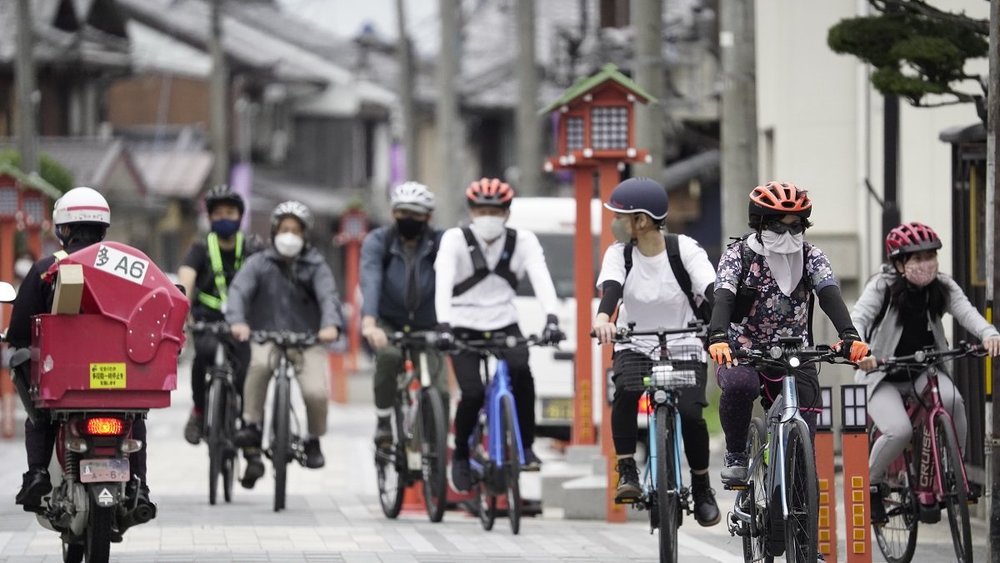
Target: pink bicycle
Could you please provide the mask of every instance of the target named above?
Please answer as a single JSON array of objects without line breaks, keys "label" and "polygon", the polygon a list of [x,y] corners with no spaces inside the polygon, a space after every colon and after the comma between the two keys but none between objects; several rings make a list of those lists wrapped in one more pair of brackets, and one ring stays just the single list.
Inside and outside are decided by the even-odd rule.
[{"label": "pink bicycle", "polygon": [[[972,497],[952,417],[944,407],[938,392],[938,378],[942,374],[941,365],[950,360],[966,356],[982,356],[986,354],[981,346],[963,343],[956,349],[920,351],[910,356],[897,357],[878,361],[882,368],[908,370],[912,382],[923,374],[927,374],[927,387],[919,394],[915,389],[906,398],[906,407],[914,429],[912,441],[905,451],[889,466],[886,479],[882,486],[883,501],[888,520],[885,524],[872,526],[879,548],[889,563],[910,563],[916,547],[918,523],[936,523],[940,520],[942,507],[946,509],[956,555],[958,562],[971,562],[973,558],[968,503]],[[872,444],[880,434],[873,426],[870,435]]]}]

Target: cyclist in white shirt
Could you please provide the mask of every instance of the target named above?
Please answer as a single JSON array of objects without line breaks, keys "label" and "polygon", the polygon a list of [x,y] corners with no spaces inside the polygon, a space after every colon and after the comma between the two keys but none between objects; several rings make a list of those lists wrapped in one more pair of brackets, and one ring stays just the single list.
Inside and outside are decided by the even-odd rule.
[{"label": "cyclist in white shirt", "polygon": [[[601,344],[612,341],[617,329],[635,323],[636,330],[673,329],[687,327],[691,321],[708,319],[716,275],[705,251],[694,239],[681,235],[663,235],[662,230],[668,210],[668,198],[663,186],[648,178],[631,178],[617,185],[605,207],[615,213],[612,230],[618,242],[607,248],[597,284],[602,290],[602,299],[592,328]],[[616,503],[634,503],[642,494],[635,460],[638,404],[642,391],[622,383],[649,373],[653,365],[648,355],[660,345],[657,336],[635,336],[630,343],[616,343],[614,350],[614,393],[611,421],[612,435],[618,460],[619,481],[616,491]],[[681,416],[684,448],[690,469],[695,519],[703,526],[715,526],[721,519],[709,478],[709,436],[702,410],[706,405],[706,366],[702,340],[692,335],[669,339],[668,350],[676,356],[693,352],[700,367],[696,372],[697,386],[681,390],[677,405]],[[610,320],[620,301],[616,323]]]},{"label": "cyclist in white shirt", "polygon": [[[442,236],[435,264],[436,278],[435,307],[440,329],[460,340],[480,340],[488,332],[521,336],[514,300],[518,281],[527,274],[541,306],[548,315],[542,338],[554,342],[562,339],[556,315],[557,297],[540,243],[534,233],[505,227],[515,190],[498,179],[484,178],[471,184],[465,191],[472,223],[469,227],[448,229]],[[468,442],[484,399],[485,390],[481,375],[481,359],[478,353],[463,351],[453,355],[453,366],[461,394],[454,417],[455,445],[453,454],[452,479],[456,490],[468,490],[471,485]],[[537,470],[541,464],[532,449],[535,429],[535,392],[526,345],[505,352],[512,384],[525,458],[525,470]]]}]

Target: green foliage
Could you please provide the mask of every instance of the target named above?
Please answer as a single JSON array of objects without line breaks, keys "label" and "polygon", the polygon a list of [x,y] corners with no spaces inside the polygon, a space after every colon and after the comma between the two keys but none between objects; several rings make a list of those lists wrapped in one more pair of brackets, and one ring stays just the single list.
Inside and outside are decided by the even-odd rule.
[{"label": "green foliage", "polygon": [[[973,101],[979,96],[957,90],[962,80],[979,77],[966,75],[964,68],[967,60],[988,56],[988,28],[979,21],[962,15],[939,11],[922,0],[900,0],[893,2],[871,2],[875,8],[884,11],[878,15],[845,19],[833,26],[828,33],[828,45],[837,53],[853,55],[876,68],[872,76],[873,85],[882,93],[899,95],[909,100],[913,105],[921,106],[926,95],[943,95],[952,97],[951,102]],[[892,11],[885,13],[891,3]]]},{"label": "green foliage", "polygon": [[[39,156],[39,175],[50,184],[63,193],[74,187],[74,178],[71,172],[57,161],[48,155],[44,153]],[[9,164],[20,169],[20,155],[18,151],[11,149],[0,151],[0,164]]]}]

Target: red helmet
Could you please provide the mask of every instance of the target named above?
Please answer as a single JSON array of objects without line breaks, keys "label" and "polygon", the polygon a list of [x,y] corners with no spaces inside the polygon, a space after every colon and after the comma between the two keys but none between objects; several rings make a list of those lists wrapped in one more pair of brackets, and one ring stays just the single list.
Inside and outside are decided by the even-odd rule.
[{"label": "red helmet", "polygon": [[783,183],[772,181],[764,185],[754,188],[749,196],[749,215],[769,216],[796,215],[804,219],[810,216],[812,208],[812,203],[806,190],[802,189],[791,183]]},{"label": "red helmet", "polygon": [[509,207],[515,194],[513,188],[508,184],[496,178],[483,178],[479,180],[472,182],[466,190],[467,203],[471,206],[482,206]]},{"label": "red helmet", "polygon": [[942,242],[934,230],[928,226],[917,222],[911,222],[894,227],[886,237],[885,244],[887,257],[892,258],[907,254],[928,250],[934,250],[942,248]]}]

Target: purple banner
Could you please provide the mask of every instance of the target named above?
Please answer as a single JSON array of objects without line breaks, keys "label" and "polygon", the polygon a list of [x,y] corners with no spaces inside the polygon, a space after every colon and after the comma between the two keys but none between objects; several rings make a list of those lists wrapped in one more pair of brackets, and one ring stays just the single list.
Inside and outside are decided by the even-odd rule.
[{"label": "purple banner", "polygon": [[230,177],[230,188],[243,197],[246,204],[246,208],[247,212],[243,216],[241,228],[244,229],[248,228],[250,219],[252,182],[252,165],[248,162],[241,162],[233,166]]}]

